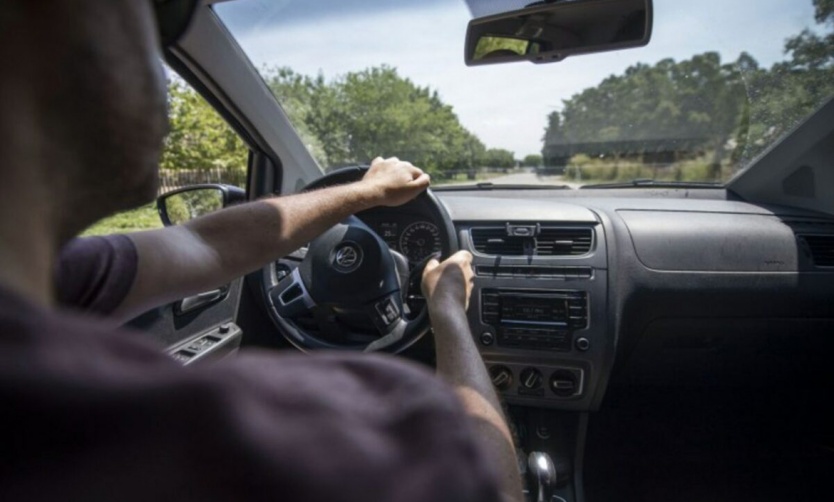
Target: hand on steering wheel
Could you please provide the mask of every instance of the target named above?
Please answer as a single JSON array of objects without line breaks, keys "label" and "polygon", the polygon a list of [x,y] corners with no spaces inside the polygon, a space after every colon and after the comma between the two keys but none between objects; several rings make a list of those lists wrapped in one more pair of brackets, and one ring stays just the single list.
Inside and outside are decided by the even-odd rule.
[{"label": "hand on steering wheel", "polygon": [[[422,267],[428,260],[406,271],[409,262],[396,253],[370,228],[356,216],[351,216],[312,241],[301,263],[276,284],[269,268],[264,270],[264,290],[269,313],[287,339],[303,351],[318,348],[400,352],[420,338],[429,328],[427,308],[406,315],[404,296],[408,293],[410,283],[416,286],[422,277]],[[377,205],[393,207],[412,201],[404,211],[413,211],[417,208],[437,225],[440,231],[441,256],[450,256],[456,241],[453,225],[443,206],[427,188],[429,176],[410,164],[392,159],[376,159],[370,168],[348,168],[331,173],[307,187],[313,189],[359,181],[377,195],[373,198]],[[318,324],[319,329],[309,329],[310,323]],[[325,339],[322,335],[326,326],[329,331]]]},{"label": "hand on steering wheel", "polygon": [[430,178],[428,174],[408,162],[402,161],[395,157],[384,159],[378,156],[372,163],[366,174],[362,177],[362,182],[366,183],[373,187],[379,198],[379,205],[393,207],[402,205],[413,199],[430,186]]}]

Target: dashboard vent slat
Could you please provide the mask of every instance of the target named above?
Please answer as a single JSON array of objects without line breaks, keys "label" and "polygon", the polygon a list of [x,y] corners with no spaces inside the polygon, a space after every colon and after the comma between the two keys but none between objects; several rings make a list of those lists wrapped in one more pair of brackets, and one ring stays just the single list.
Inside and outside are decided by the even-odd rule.
[{"label": "dashboard vent slat", "polygon": [[505,228],[496,227],[494,228],[472,228],[471,233],[474,247],[477,252],[488,255],[502,255],[507,256],[524,254],[524,240],[508,236]]},{"label": "dashboard vent slat", "polygon": [[486,255],[501,256],[527,256],[531,255],[546,256],[578,256],[586,254],[591,250],[593,243],[593,230],[589,228],[551,227],[542,227],[537,237],[527,237],[509,236],[505,227],[476,227],[471,229],[471,234],[474,250],[479,253]]},{"label": "dashboard vent slat", "polygon": [[819,267],[834,267],[834,235],[801,235],[800,237],[806,242],[810,251],[814,264]]},{"label": "dashboard vent slat", "polygon": [[540,235],[536,238],[536,254],[540,255],[555,256],[575,256],[587,254],[591,249],[593,233],[591,229],[587,228],[545,228],[541,229]]}]

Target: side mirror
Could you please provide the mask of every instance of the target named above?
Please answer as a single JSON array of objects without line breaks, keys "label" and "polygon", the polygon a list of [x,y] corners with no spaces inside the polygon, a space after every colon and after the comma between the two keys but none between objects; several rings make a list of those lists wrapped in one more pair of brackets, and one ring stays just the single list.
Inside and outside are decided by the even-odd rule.
[{"label": "side mirror", "polygon": [[569,56],[616,50],[644,46],[649,43],[652,31],[653,7],[652,0],[567,0],[552,2],[538,2],[526,8],[472,20],[468,25],[465,50],[465,62],[468,66],[523,61],[538,63],[558,62]]},{"label": "side mirror", "polygon": [[160,218],[165,226],[177,225],[182,224],[190,220],[238,203],[244,202],[246,198],[245,191],[237,187],[227,185],[210,184],[206,185],[193,185],[163,194],[157,198],[157,207]]}]

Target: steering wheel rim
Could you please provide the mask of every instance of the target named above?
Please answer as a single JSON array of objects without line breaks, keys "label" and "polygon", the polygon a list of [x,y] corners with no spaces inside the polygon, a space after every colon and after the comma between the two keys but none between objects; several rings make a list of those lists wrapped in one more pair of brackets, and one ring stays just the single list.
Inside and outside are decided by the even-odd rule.
[{"label": "steering wheel rim", "polygon": [[[407,284],[395,288],[391,282],[391,277],[402,277],[402,263],[408,263],[392,250],[356,216],[352,215],[314,240],[299,266],[279,281],[275,276],[273,264],[262,269],[263,294],[269,315],[284,337],[298,349],[306,352],[321,349],[399,353],[411,346],[430,330],[429,317],[425,306],[408,320],[403,318],[404,313],[400,287],[407,288]],[[315,285],[311,277],[332,274],[329,280],[325,280],[329,289],[341,281],[364,281],[365,288],[354,291],[361,298],[351,298],[355,301],[371,298],[371,307],[365,306],[377,329],[377,337],[366,344],[341,344],[326,340],[300,325],[289,313],[312,314],[319,304],[313,295],[331,297],[333,292]],[[394,212],[415,204],[421,204],[441,232],[441,260],[457,250],[457,241],[453,224],[444,206],[429,189],[404,206],[385,208]],[[302,190],[306,191],[358,181],[369,169],[363,165],[336,170],[313,182]],[[335,264],[335,254],[347,244],[356,244],[360,253],[368,253],[371,259],[369,264],[362,263],[363,270],[336,270],[346,275],[342,277],[331,270],[341,268]],[[370,289],[367,276],[369,269],[364,267],[371,267],[370,272],[382,274],[377,297],[365,290]],[[428,258],[408,271],[408,277],[419,280]],[[386,312],[399,314],[395,322],[386,325]],[[289,303],[296,302],[292,308],[300,307],[307,311],[288,310],[287,298],[291,299]],[[367,332],[355,330],[353,334],[370,337]],[[331,298],[326,298],[328,307],[332,307]],[[374,288],[381,277],[374,277]],[[308,268],[314,265],[318,268],[314,272]],[[393,253],[389,260],[385,253]],[[386,272],[379,271],[389,266]]]}]

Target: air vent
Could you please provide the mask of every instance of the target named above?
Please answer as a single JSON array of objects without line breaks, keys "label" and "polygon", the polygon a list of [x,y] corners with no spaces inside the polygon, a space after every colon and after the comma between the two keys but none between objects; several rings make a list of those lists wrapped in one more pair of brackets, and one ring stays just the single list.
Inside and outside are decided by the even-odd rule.
[{"label": "air vent", "polygon": [[588,228],[545,228],[541,229],[540,235],[536,238],[536,254],[548,256],[569,256],[584,255],[590,251],[592,244],[592,230]]},{"label": "air vent", "polygon": [[799,237],[806,242],[811,253],[814,264],[819,267],[834,267],[834,235],[800,235]]},{"label": "air vent", "polygon": [[541,227],[539,233],[536,237],[510,236],[506,227],[483,227],[470,229],[475,252],[487,255],[514,256],[528,256],[532,255],[549,256],[577,256],[586,254],[591,250],[593,237],[593,230],[589,228],[551,227]]},{"label": "air vent", "polygon": [[[507,256],[532,254],[531,239],[527,238],[508,236],[506,228],[502,227],[490,227],[488,228],[471,228],[471,234],[475,251],[488,255],[498,255]],[[526,243],[527,249],[524,248]]]}]

